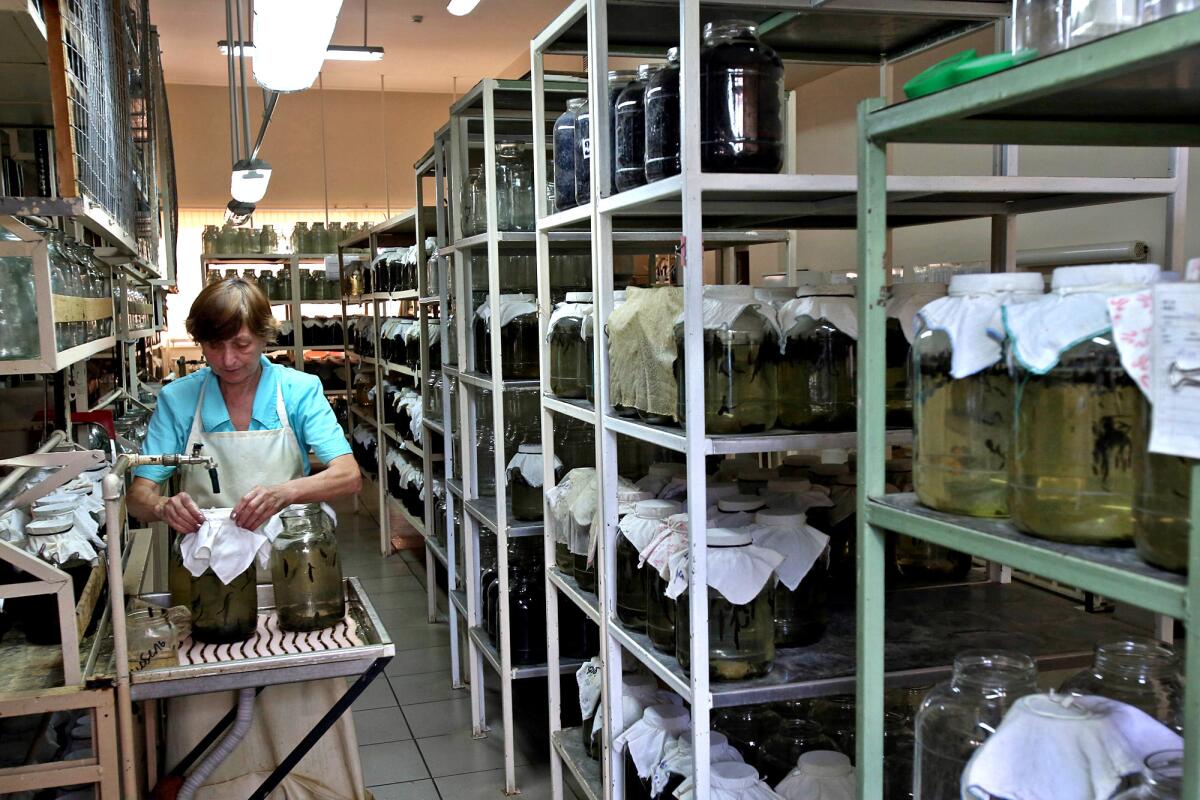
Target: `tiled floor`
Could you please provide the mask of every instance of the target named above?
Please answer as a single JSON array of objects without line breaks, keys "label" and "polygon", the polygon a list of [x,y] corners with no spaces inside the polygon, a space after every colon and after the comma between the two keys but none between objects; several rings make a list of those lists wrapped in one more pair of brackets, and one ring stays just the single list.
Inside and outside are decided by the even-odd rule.
[{"label": "tiled floor", "polygon": [[[500,700],[497,677],[485,666],[488,716],[493,729],[486,738],[472,739],[468,689],[451,689],[448,624],[427,624],[424,562],[407,551],[384,559],[378,555],[378,527],[366,511],[353,512],[350,502],[339,504],[339,545],[346,574],[358,577],[397,648],[396,656],[353,706],[364,780],[377,800],[463,800],[504,797],[503,733],[499,726]],[[545,713],[540,709],[523,717],[518,710],[516,755],[518,785],[525,800],[551,798]],[[520,688],[545,693],[545,684],[541,681]],[[439,605],[443,619],[446,613],[446,597],[439,589]],[[565,788],[567,800],[575,796]]]}]

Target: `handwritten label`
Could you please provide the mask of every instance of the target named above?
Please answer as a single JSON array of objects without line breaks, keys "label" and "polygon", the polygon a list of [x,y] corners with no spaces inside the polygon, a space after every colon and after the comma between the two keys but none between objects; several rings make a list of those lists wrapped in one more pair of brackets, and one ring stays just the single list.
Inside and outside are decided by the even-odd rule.
[{"label": "handwritten label", "polygon": [[1149,449],[1156,453],[1200,459],[1200,283],[1160,284],[1154,287],[1154,328],[1152,358],[1152,428]]}]

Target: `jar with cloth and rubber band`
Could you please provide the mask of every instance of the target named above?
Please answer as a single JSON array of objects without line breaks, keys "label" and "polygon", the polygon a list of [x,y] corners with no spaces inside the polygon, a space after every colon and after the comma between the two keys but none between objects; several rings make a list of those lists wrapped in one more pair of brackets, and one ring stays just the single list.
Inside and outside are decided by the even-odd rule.
[{"label": "jar with cloth and rubber band", "polygon": [[617,615],[622,624],[636,632],[644,632],[647,624],[647,576],[643,574],[641,553],[654,539],[667,518],[681,510],[680,504],[674,501],[653,499],[647,491],[644,499],[635,503],[632,513],[621,518],[618,525],[616,560],[616,595]]},{"label": "jar with cloth and rubber band", "polygon": [[856,402],[856,343],[858,332],[857,304],[854,287],[849,285],[805,286],[797,290],[797,297],[784,303],[779,310],[781,354],[778,367],[779,426],[793,430],[836,431],[852,430],[855,426]]},{"label": "jar with cloth and rubber band", "polygon": [[[499,295],[499,318],[503,380],[537,380],[539,373],[539,340],[536,297],[532,294],[519,293]],[[491,335],[494,322],[490,302],[484,302],[475,310],[474,337],[476,370],[491,375]]]},{"label": "jar with cloth and rubber band", "polygon": [[[528,443],[519,445],[518,450],[507,465],[508,486],[513,518],[519,521],[537,521],[543,518],[544,494],[542,490],[544,478],[544,456],[541,444]],[[562,474],[562,463],[556,457],[554,468],[556,478]]]}]

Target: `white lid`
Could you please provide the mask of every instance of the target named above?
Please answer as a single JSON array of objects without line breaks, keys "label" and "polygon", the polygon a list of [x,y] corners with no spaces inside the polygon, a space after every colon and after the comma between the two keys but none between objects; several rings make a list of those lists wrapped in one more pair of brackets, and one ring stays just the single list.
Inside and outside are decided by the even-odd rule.
[{"label": "white lid", "polygon": [[543,450],[542,444],[538,443],[527,443],[525,444],[520,444],[518,448],[518,452],[524,454],[542,454]]},{"label": "white lid", "polygon": [[566,292],[565,301],[569,303],[590,303],[594,302],[592,292]]},{"label": "white lid", "polygon": [[791,477],[793,478],[773,478],[768,480],[766,488],[768,492],[804,492],[810,490],[812,487],[811,481],[803,478]]},{"label": "white lid", "polygon": [[706,534],[706,542],[708,547],[739,547],[751,544],[752,539],[748,533],[722,528],[710,528]]},{"label": "white lid", "polygon": [[771,527],[800,527],[806,525],[806,517],[805,513],[784,509],[762,509],[755,513],[754,523]]},{"label": "white lid", "polygon": [[722,780],[743,782],[752,780],[758,782],[759,774],[755,767],[744,762],[733,761],[729,762],[720,762],[712,764],[710,768],[713,775]]},{"label": "white lid", "polygon": [[40,501],[34,505],[32,512],[32,517],[36,520],[43,520],[72,515],[77,503],[59,502],[43,503]]},{"label": "white lid", "polygon": [[25,527],[26,534],[33,536],[57,534],[65,532],[71,529],[73,525],[73,520],[71,516],[60,516],[47,519],[36,519],[29,522]]},{"label": "white lid", "polygon": [[623,504],[635,504],[655,499],[654,493],[639,490],[635,488],[631,489],[619,486],[617,493],[618,501]]},{"label": "white lid", "polygon": [[839,752],[831,751],[814,750],[802,754],[798,759],[797,764],[802,774],[825,777],[842,777],[852,775],[853,769],[850,760],[847,756]]},{"label": "white lid", "polygon": [[704,289],[704,296],[725,301],[735,301],[753,303],[756,299],[753,287],[744,285],[706,285]]},{"label": "white lid", "polygon": [[996,273],[962,274],[952,276],[948,290],[950,296],[1021,293],[1040,294],[1044,289],[1044,277],[1039,273]]},{"label": "white lid", "polygon": [[666,500],[651,499],[637,502],[634,509],[635,515],[646,519],[664,519],[682,510],[682,505],[674,501]]},{"label": "white lid", "polygon": [[718,507],[721,512],[757,511],[765,506],[765,500],[761,497],[749,495],[736,495],[732,497],[722,498],[718,501]]},{"label": "white lid", "polygon": [[1063,267],[1056,268],[1052,273],[1051,290],[1069,289],[1078,291],[1092,286],[1098,291],[1104,291],[1111,287],[1124,287],[1149,286],[1156,282],[1161,268],[1156,264],[1129,263],[1125,264],[1115,264]]}]

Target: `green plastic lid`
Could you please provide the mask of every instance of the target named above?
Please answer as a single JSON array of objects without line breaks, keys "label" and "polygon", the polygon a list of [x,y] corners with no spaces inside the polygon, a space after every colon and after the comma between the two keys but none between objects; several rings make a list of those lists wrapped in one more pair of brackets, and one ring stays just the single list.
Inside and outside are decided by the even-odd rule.
[{"label": "green plastic lid", "polygon": [[1008,69],[1037,57],[1037,51],[1029,49],[1013,52],[1006,52],[978,57],[976,49],[969,49],[948,58],[930,67],[907,82],[903,87],[907,98],[912,99],[932,94],[957,85]]}]

